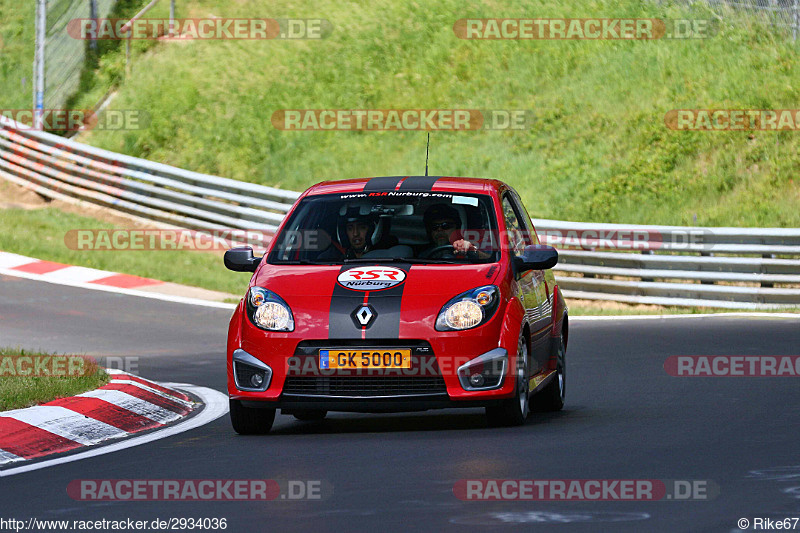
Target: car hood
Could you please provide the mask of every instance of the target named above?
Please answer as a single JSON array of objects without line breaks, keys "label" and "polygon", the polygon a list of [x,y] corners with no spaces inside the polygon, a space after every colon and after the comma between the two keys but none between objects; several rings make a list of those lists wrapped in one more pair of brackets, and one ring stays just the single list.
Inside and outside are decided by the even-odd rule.
[{"label": "car hood", "polygon": [[[410,265],[393,263],[380,265],[347,265],[341,266],[309,265],[267,265],[259,271],[253,283],[275,292],[284,299],[291,309],[295,320],[295,335],[305,339],[382,339],[417,338],[433,328],[436,317],[444,304],[459,294],[478,287],[495,283],[501,270],[499,264],[463,265]],[[370,314],[374,315],[367,326],[360,325],[356,314],[365,306],[369,306]]]},{"label": "car hood", "polygon": [[[341,266],[337,265],[269,265],[260,269],[254,280],[254,284],[271,290],[283,297],[307,296],[330,297],[335,290],[343,290],[355,296],[369,292],[369,299],[378,298],[397,291],[402,286],[403,293],[432,296],[443,295],[455,296],[460,293],[480,286],[492,284],[497,276],[499,269],[499,264],[461,265],[413,265],[393,264],[367,265],[350,264]],[[404,273],[404,279],[393,285],[391,270],[399,270]],[[362,277],[364,282],[361,286],[357,285],[357,277]],[[346,274],[353,271],[362,272],[360,276]],[[385,278],[386,284],[384,288],[378,284]],[[380,279],[374,282],[369,281],[377,275]],[[395,282],[403,275],[394,275]],[[340,281],[351,287],[347,289]]]}]

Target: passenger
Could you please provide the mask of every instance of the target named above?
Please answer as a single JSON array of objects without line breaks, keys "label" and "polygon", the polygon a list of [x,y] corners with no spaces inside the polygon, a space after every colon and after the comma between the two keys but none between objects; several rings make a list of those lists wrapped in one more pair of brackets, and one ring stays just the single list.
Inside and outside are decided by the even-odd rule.
[{"label": "passenger", "polygon": [[[437,255],[451,253],[461,255],[471,252],[477,253],[480,258],[484,259],[490,256],[484,252],[480,252],[474,244],[464,239],[460,230],[460,217],[458,212],[449,205],[440,203],[430,206],[426,211],[423,218],[430,244],[419,253],[419,257],[429,257],[431,253]],[[443,246],[452,246],[452,252],[448,249]],[[438,247],[442,250],[434,252]]]}]

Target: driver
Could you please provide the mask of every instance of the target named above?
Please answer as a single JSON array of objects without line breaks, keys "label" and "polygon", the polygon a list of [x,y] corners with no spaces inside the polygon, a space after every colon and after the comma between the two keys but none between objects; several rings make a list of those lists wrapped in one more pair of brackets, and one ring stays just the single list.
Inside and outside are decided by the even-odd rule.
[{"label": "driver", "polygon": [[331,247],[322,253],[318,258],[321,260],[336,260],[360,258],[366,253],[372,250],[371,240],[376,227],[374,219],[368,215],[360,215],[357,208],[350,208],[346,214],[339,220],[340,236],[343,232],[347,242],[340,244],[333,242]]},{"label": "driver", "polygon": [[370,250],[369,244],[375,225],[368,217],[358,216],[360,217],[352,217],[347,219],[345,225],[345,233],[349,241],[349,246],[345,251],[345,258],[360,258],[364,254]]},{"label": "driver", "polygon": [[472,243],[463,238],[459,229],[460,223],[460,217],[458,212],[447,204],[439,203],[429,207],[424,214],[423,219],[429,239],[432,243],[422,252],[422,256],[439,247],[451,245],[455,254],[465,254],[468,252],[478,252],[478,248]]}]

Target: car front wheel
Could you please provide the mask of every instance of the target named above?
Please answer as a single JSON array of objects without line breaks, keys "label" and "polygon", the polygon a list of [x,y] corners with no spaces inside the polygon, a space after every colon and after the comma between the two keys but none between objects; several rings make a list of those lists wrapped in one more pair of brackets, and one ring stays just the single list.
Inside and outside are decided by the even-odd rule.
[{"label": "car front wheel", "polygon": [[230,417],[232,425],[235,431],[242,435],[246,435],[265,434],[269,432],[274,422],[276,411],[274,408],[256,408],[246,407],[242,405],[241,401],[230,399]]},{"label": "car front wheel", "polygon": [[566,365],[565,355],[566,349],[562,331],[559,341],[556,372],[551,381],[538,393],[533,398],[533,410],[539,412],[547,412],[558,411],[562,409],[565,403]]},{"label": "car front wheel", "polygon": [[529,412],[529,354],[528,345],[525,335],[521,333],[519,338],[516,370],[515,375],[516,389],[513,397],[504,401],[499,405],[486,408],[487,421],[491,427],[516,426],[524,424]]}]

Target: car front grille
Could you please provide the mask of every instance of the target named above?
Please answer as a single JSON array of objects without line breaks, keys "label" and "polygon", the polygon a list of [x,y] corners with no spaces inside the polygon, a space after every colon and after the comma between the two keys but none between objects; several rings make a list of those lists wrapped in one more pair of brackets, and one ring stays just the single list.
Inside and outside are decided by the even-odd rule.
[{"label": "car front grille", "polygon": [[324,376],[291,376],[286,379],[283,392],[288,395],[320,396],[359,397],[399,396],[411,396],[437,394],[446,394],[446,388],[443,378],[439,376],[433,377],[383,376],[378,377]]}]

